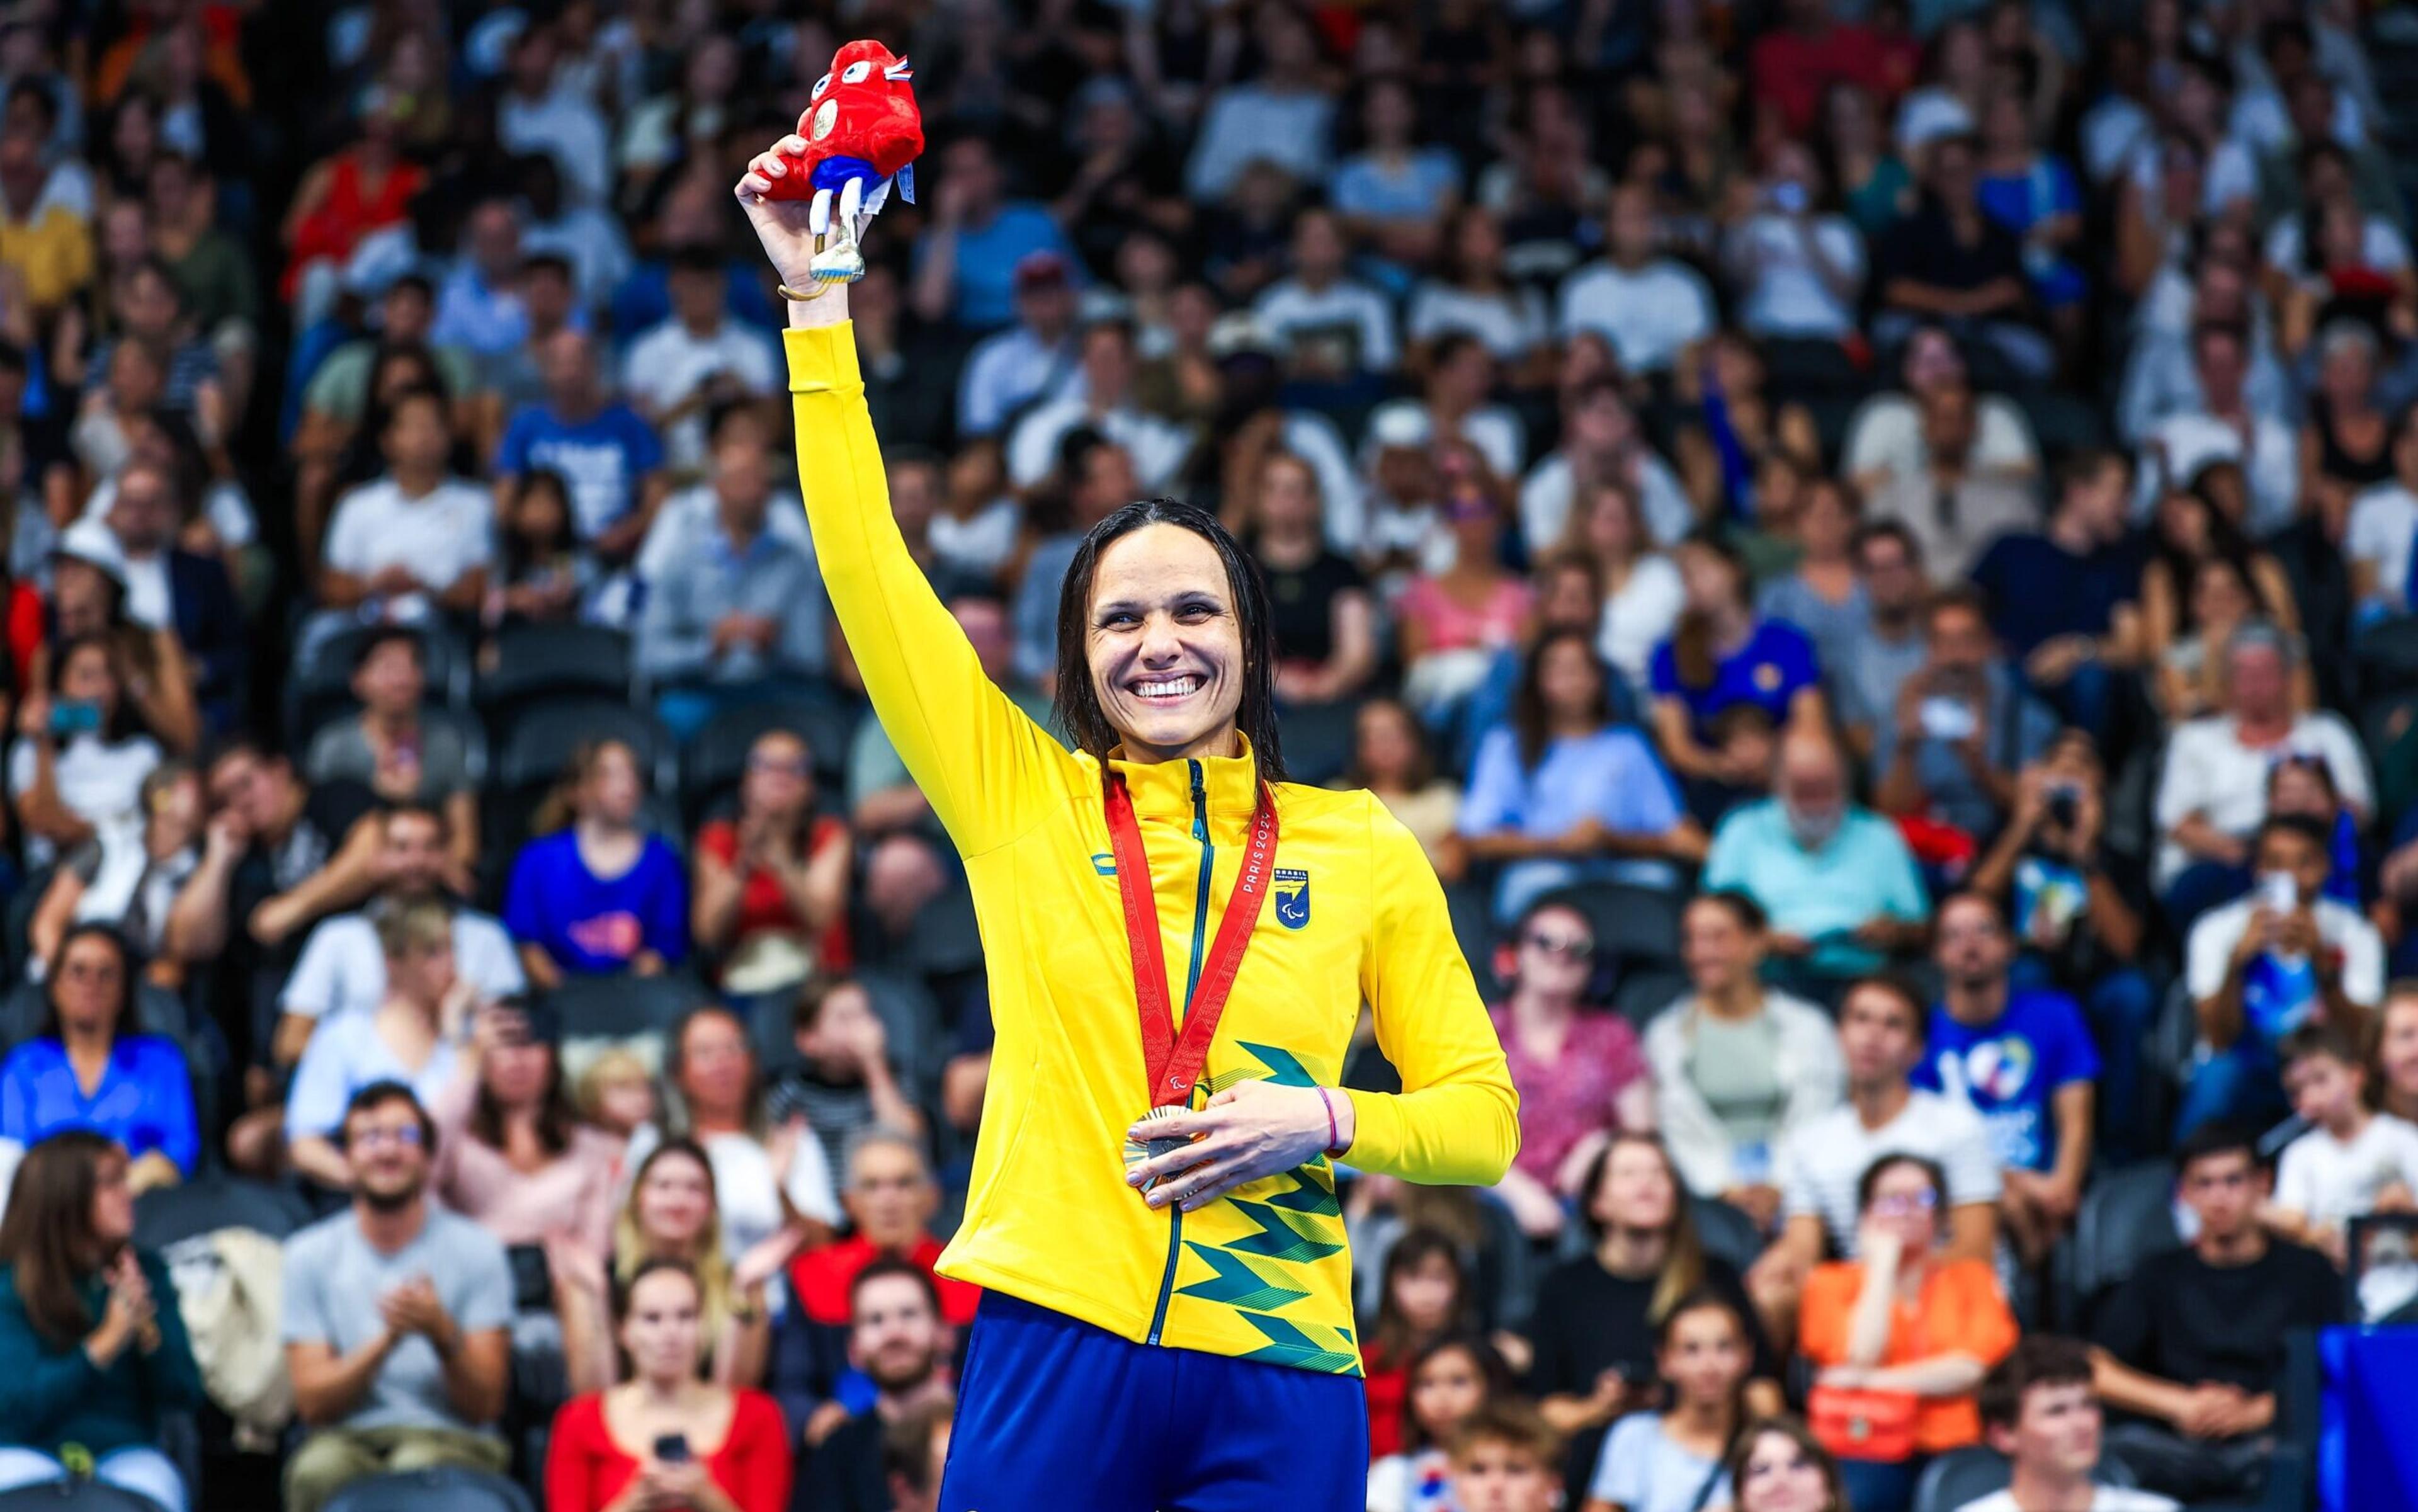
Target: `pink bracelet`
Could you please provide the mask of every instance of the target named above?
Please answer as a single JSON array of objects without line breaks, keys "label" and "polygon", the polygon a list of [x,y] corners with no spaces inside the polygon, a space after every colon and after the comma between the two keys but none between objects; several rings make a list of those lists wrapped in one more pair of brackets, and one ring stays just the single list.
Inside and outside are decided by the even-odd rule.
[{"label": "pink bracelet", "polygon": [[1324,1153],[1331,1159],[1339,1157],[1342,1153],[1339,1147],[1339,1133],[1335,1109],[1327,1090],[1322,1086],[1315,1089],[1320,1096],[1326,1114],[1329,1126],[1329,1138]]}]

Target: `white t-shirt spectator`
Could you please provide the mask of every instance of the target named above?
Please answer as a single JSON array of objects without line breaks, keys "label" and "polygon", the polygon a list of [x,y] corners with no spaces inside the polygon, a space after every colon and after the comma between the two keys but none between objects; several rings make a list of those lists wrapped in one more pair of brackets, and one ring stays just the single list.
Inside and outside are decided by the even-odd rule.
[{"label": "white t-shirt spectator", "polygon": [[426,1061],[416,1072],[406,1066],[376,1031],[374,1013],[341,1014],[317,1026],[302,1054],[285,1107],[284,1131],[289,1144],[307,1137],[329,1138],[341,1127],[350,1098],[361,1089],[380,1080],[398,1081],[409,1087],[423,1107],[430,1107],[456,1075],[457,1050],[453,1042],[440,1038]]},{"label": "white t-shirt spectator", "polygon": [[[2231,202],[2256,199],[2257,188],[2256,159],[2242,144],[2228,137],[2220,141],[2207,158],[2203,173],[2202,212],[2211,216],[2222,215]],[[2161,203],[2161,144],[2154,134],[2148,134],[2135,143],[2131,169],[2135,184],[2145,204],[2155,206]]]},{"label": "white t-shirt spectator", "polygon": [[1338,360],[1331,363],[1345,372],[1388,373],[1400,364],[1392,307],[1377,290],[1350,278],[1339,278],[1322,289],[1312,289],[1296,279],[1287,278],[1265,289],[1254,305],[1254,314],[1267,334],[1298,356],[1305,346],[1338,348]]},{"label": "white t-shirt spectator", "polygon": [[[140,833],[140,786],[163,758],[160,746],[147,736],[138,735],[112,743],[94,734],[78,734],[62,742],[54,755],[54,773],[56,791],[68,810],[103,832],[122,827]],[[20,738],[10,755],[8,772],[10,795],[20,797],[34,785],[37,758],[31,744]],[[29,833],[23,838],[27,860],[32,866],[46,865],[55,857],[55,848],[49,839]]]},{"label": "white t-shirt spectator", "polygon": [[2279,1160],[2273,1200],[2276,1207],[2298,1213],[2314,1227],[2341,1227],[2352,1218],[2375,1212],[2384,1192],[2396,1184],[2418,1195],[2418,1127],[2392,1114],[2379,1113],[2350,1141],[2340,1140],[2321,1127],[2312,1127],[2287,1145]]},{"label": "white t-shirt spectator", "polygon": [[[2180,1504],[2160,1494],[2135,1489],[2096,1485],[2089,1505],[2074,1508],[2073,1512],[2181,1512]],[[1966,1504],[1956,1512],[2023,1512],[2010,1489],[2002,1489]]]},{"label": "white t-shirt spectator", "polygon": [[407,497],[392,477],[382,477],[348,491],[338,501],[329,523],[324,557],[328,567],[364,580],[395,564],[408,568],[421,581],[441,591],[459,581],[464,573],[490,564],[494,552],[494,505],[492,494],[458,478],[449,478],[419,498]]},{"label": "white t-shirt spectator", "polygon": [[1685,603],[1685,588],[1679,573],[1668,557],[1658,553],[1638,559],[1624,585],[1607,596],[1597,646],[1606,663],[1619,671],[1642,695],[1647,691],[1650,664],[1654,649],[1669,636]]},{"label": "white t-shirt spectator", "polygon": [[1219,200],[1248,163],[1264,159],[1282,169],[1298,183],[1317,183],[1327,177],[1332,98],[1317,90],[1273,91],[1256,84],[1242,84],[1217,92],[1210,105],[1185,176],[1189,197],[1198,203]]},{"label": "white t-shirt spectator", "polygon": [[[1560,542],[1568,524],[1574,487],[1572,467],[1567,453],[1558,451],[1546,456],[1532,469],[1521,488],[1519,507],[1523,534],[1532,555],[1550,550]],[[1639,462],[1633,481],[1647,532],[1658,545],[1674,545],[1694,527],[1693,508],[1676,474],[1660,455],[1647,451]]]},{"label": "white t-shirt spectator", "polygon": [[[1517,413],[1507,406],[1491,404],[1478,406],[1463,418],[1458,434],[1479,452],[1496,475],[1507,480],[1519,477],[1525,451],[1525,430]],[[1406,397],[1385,402],[1370,412],[1363,452],[1364,466],[1374,463],[1380,435],[1399,436],[1412,435],[1432,437],[1436,428],[1431,409],[1423,399]]]},{"label": "white t-shirt spectator", "polygon": [[[1865,276],[1865,248],[1853,224],[1841,216],[1822,216],[1805,220],[1768,212],[1751,217],[1732,229],[1725,249],[1724,263],[1738,271],[1738,324],[1752,335],[1768,338],[1839,338],[1857,330],[1854,297]],[[1843,298],[1821,270],[1824,265],[1846,275],[1847,296]]]},{"label": "white t-shirt spectator", "polygon": [[1576,271],[1561,287],[1556,325],[1564,341],[1582,331],[1596,331],[1610,343],[1624,370],[1633,375],[1668,370],[1683,347],[1709,333],[1715,323],[1715,303],[1702,278],[1683,264],[1663,257],[1632,271],[1601,261]]},{"label": "white t-shirt spectator", "polygon": [[[667,496],[651,523],[634,563],[637,575],[643,580],[660,580],[673,566],[682,548],[715,527],[718,500],[711,483],[698,483]],[[812,556],[812,545],[802,503],[796,494],[775,492],[766,516],[766,533]]]},{"label": "white t-shirt spectator", "polygon": [[1193,437],[1186,429],[1128,405],[1094,417],[1086,400],[1072,390],[1028,410],[1010,432],[1005,455],[1010,481],[1018,488],[1032,488],[1047,480],[1058,466],[1060,445],[1065,435],[1085,423],[1127,451],[1138,481],[1146,494],[1164,491],[1192,450]]},{"label": "white t-shirt spectator", "polygon": [[[639,335],[625,355],[623,382],[626,395],[646,413],[658,417],[687,400],[698,387],[716,374],[729,374],[749,395],[761,396],[775,391],[781,374],[769,340],[726,317],[709,336],[699,337],[674,317]],[[696,466],[705,458],[708,418],[701,407],[663,431],[668,464],[678,467]]]},{"label": "white t-shirt spectator", "polygon": [[1550,335],[1543,298],[1533,290],[1524,288],[1499,294],[1479,294],[1432,280],[1421,284],[1412,298],[1405,322],[1405,338],[1414,343],[1431,343],[1449,334],[1469,334],[1481,342],[1499,362],[1517,362],[1546,343]]},{"label": "white t-shirt spectator", "polygon": [[2409,592],[2413,540],[2418,540],[2418,496],[2396,481],[2364,490],[2356,497],[2349,512],[2344,551],[2350,563],[2366,563],[2374,569],[2376,579],[2375,599],[2391,608],[2405,611],[2410,607]]},{"label": "white t-shirt spectator", "polygon": [[[2345,997],[2355,1005],[2371,1009],[2382,1000],[2385,979],[2385,952],[2381,937],[2372,924],[2347,906],[2322,897],[2311,907],[2321,942],[2342,954],[2341,985]],[[2193,926],[2186,944],[2186,989],[2195,1000],[2211,999],[2223,988],[2232,955],[2252,924],[2262,900],[2256,893],[2204,913]],[[2244,1005],[2256,1022],[2257,1009]]]},{"label": "white t-shirt spectator", "polygon": [[[1880,471],[1902,478],[1919,475],[1930,466],[1929,448],[1922,435],[1921,411],[1913,398],[1902,392],[1885,392],[1864,403],[1851,419],[1839,471],[1851,478]],[[2039,449],[2021,409],[1998,395],[1982,395],[1976,407],[1976,432],[1967,465],[1975,473],[2038,468]]]},{"label": "white t-shirt spectator", "polygon": [[[2247,840],[2266,816],[2266,784],[2273,765],[2287,755],[2315,755],[2324,757],[2342,800],[2364,815],[2374,811],[2373,787],[2365,756],[2356,738],[2335,714],[2321,711],[2301,715],[2288,738],[2278,745],[2255,749],[2242,743],[2232,718],[2220,714],[2187,722],[2175,731],[2168,743],[2155,800],[2155,821],[2162,834],[2168,832],[2196,812],[2223,832]],[[2161,845],[2156,881],[2162,889],[2186,867],[2190,857],[2169,840]]]},{"label": "white t-shirt spectator", "polygon": [[2251,499],[2246,531],[2256,539],[2288,527],[2297,513],[2300,484],[2297,433],[2276,414],[2259,413],[2252,422],[2248,441],[2231,425],[2202,411],[2172,413],[2149,428],[2142,444],[2133,512],[2135,519],[2146,521],[2153,509],[2161,480],[2169,479],[2187,482],[2211,465],[2225,461],[2241,466]]},{"label": "white t-shirt spectator", "polygon": [[1783,1210],[1791,1217],[1804,1213],[1820,1216],[1836,1255],[1851,1260],[1857,1256],[1858,1184],[1873,1162],[1885,1154],[1907,1153],[1937,1162],[1945,1172],[1951,1207],[1997,1202],[2001,1191],[2001,1168],[1985,1125],[1969,1105],[1915,1089],[1898,1116],[1878,1129],[1867,1129],[1852,1103],[1844,1104],[1789,1137],[1779,1165],[1784,1175]]},{"label": "white t-shirt spectator", "polygon": [[1663,1430],[1660,1413],[1632,1413],[1619,1420],[1602,1443],[1587,1493],[1587,1501],[1611,1503],[1626,1512],[1701,1512],[1701,1508],[1729,1504],[1728,1478],[1718,1461],[1700,1458],[1677,1444]]},{"label": "white t-shirt spectator", "polygon": [[495,131],[498,144],[516,156],[543,151],[556,161],[566,197],[582,204],[596,204],[606,198],[613,166],[612,139],[603,116],[590,102],[559,80],[546,95],[532,101],[515,91],[505,94],[496,106]]},{"label": "white t-shirt spectator", "polygon": [[[725,1134],[700,1139],[712,1164],[727,1257],[734,1262],[750,1248],[777,1232],[785,1222],[780,1200],[783,1197],[799,1215],[836,1227],[843,1219],[822,1142],[806,1130],[797,1138],[786,1183],[776,1183],[771,1155],[766,1145],[744,1134]],[[661,1141],[661,1131],[650,1123],[634,1131],[622,1168],[634,1174]]]},{"label": "white t-shirt spectator", "polygon": [[[2387,220],[2371,215],[2364,218],[2362,239],[2361,262],[2369,269],[2392,273],[2410,267],[2412,252],[2405,236]],[[2291,276],[2303,276],[2314,271],[2303,263],[2305,250],[2303,219],[2298,216],[2286,216],[2278,220],[2269,233],[2264,245],[2264,260],[2272,267]]]},{"label": "white t-shirt spectator", "polygon": [[[281,995],[280,1007],[285,1013],[321,1020],[347,1011],[372,1011],[383,1000],[387,988],[384,956],[370,915],[355,911],[321,921],[312,930]],[[527,982],[513,941],[496,918],[472,909],[460,908],[453,912],[451,934],[458,975],[472,985],[480,1001],[496,1001],[527,992]]]}]

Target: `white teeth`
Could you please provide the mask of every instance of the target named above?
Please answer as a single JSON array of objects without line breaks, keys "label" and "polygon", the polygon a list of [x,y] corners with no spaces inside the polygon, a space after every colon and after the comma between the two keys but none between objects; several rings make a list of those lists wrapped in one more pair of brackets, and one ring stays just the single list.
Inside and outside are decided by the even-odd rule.
[{"label": "white teeth", "polygon": [[1149,698],[1186,696],[1200,687],[1200,679],[1190,676],[1143,682],[1138,685],[1139,695]]}]

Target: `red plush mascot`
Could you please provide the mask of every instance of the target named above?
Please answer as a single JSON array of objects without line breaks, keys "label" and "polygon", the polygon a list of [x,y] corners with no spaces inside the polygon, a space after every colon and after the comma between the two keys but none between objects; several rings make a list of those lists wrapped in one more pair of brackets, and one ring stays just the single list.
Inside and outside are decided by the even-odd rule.
[{"label": "red plush mascot", "polygon": [[911,163],[926,145],[909,64],[877,41],[862,38],[840,47],[828,72],[814,84],[809,108],[798,122],[797,134],[807,144],[803,153],[788,156],[792,173],[773,182],[770,199],[812,199],[809,226],[820,244],[812,263],[812,276],[822,282],[853,282],[866,269],[856,242],[863,220],[880,211],[895,182],[905,200],[914,203]]}]

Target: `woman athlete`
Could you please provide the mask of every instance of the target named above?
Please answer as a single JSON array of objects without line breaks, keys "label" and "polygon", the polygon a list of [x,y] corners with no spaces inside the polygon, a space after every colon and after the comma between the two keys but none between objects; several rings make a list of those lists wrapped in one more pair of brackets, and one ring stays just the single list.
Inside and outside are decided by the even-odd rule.
[{"label": "woman athlete", "polygon": [[[1166,498],[1127,504],[1090,531],[1066,575],[1059,611],[1057,703],[1079,748],[1071,756],[998,692],[909,554],[891,512],[841,284],[813,297],[809,202],[767,197],[806,143],[791,136],[754,160],[735,190],[789,297],[786,347],[803,493],[818,561],[876,713],[965,860],[987,958],[997,1040],[964,1219],[938,1269],[987,1291],[966,1349],[940,1512],[1357,1512],[1365,1505],[1367,1420],[1334,1161],[1415,1182],[1492,1185],[1517,1150],[1516,1101],[1502,1051],[1452,934],[1439,883],[1416,841],[1370,795],[1283,784],[1272,691],[1274,658],[1264,588],[1233,541],[1205,511]],[[1405,1090],[1394,1096],[1336,1089],[1363,1000]]]}]

